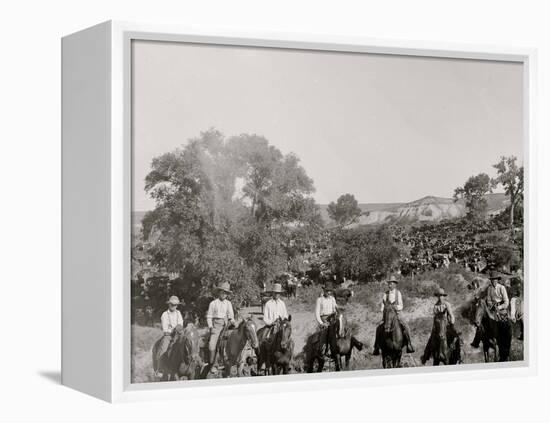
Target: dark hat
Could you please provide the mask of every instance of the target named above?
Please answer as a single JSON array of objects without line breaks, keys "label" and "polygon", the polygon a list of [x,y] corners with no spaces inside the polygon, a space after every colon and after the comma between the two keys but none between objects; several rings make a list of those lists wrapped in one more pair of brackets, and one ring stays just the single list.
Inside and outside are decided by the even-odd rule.
[{"label": "dark hat", "polygon": [[332,283],[332,282],[328,281],[330,282],[326,282],[323,287],[323,290],[328,291],[334,291],[334,287]]},{"label": "dark hat", "polygon": [[386,281],[388,282],[392,282],[397,284],[400,282],[396,279],[395,275],[393,275]]}]

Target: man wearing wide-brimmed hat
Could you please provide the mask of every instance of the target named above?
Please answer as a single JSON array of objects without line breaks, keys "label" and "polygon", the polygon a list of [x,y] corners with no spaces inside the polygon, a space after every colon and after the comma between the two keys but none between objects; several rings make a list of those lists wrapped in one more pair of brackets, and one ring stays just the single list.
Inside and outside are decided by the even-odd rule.
[{"label": "man wearing wide-brimmed hat", "polygon": [[[453,339],[458,335],[454,327],[455,321],[455,317],[450,303],[446,299],[447,295],[443,289],[439,288],[434,295],[437,299],[433,309],[434,318],[442,313],[446,315],[447,321],[449,325],[447,329],[447,333],[449,338]],[[430,358],[432,353],[431,349],[433,332],[432,332],[429,339],[421,359],[422,364],[425,364]]]},{"label": "man wearing wide-brimmed hat", "polygon": [[489,277],[490,283],[487,289],[487,305],[491,308],[502,317],[508,315],[509,300],[507,292],[505,286],[501,284],[502,280],[501,275],[496,272],[491,272]]},{"label": "man wearing wide-brimmed hat", "polygon": [[161,316],[161,325],[163,332],[163,338],[161,339],[158,351],[159,357],[166,352],[169,346],[175,329],[177,325],[183,325],[183,319],[181,314],[177,307],[181,304],[179,298],[176,296],[171,296],[167,302],[168,308]]},{"label": "man wearing wide-brimmed hat", "polygon": [[271,299],[268,300],[265,305],[264,308],[263,320],[265,325],[271,326],[279,318],[283,319],[287,319],[288,315],[285,303],[281,298],[281,294],[283,293],[282,285],[279,283],[274,283],[271,292]]},{"label": "man wearing wide-brimmed hat", "polygon": [[208,326],[210,330],[209,351],[209,361],[211,365],[215,364],[216,350],[219,337],[226,326],[230,323],[234,324],[234,314],[231,302],[227,299],[227,295],[232,293],[230,289],[229,283],[225,282],[216,287],[217,297],[216,299],[210,302],[206,317]]},{"label": "man wearing wide-brimmed hat", "polygon": [[320,327],[319,338],[320,345],[322,346],[322,353],[326,355],[330,355],[330,349],[328,333],[329,321],[330,317],[337,312],[337,305],[334,295],[333,297],[334,287],[331,281],[327,281],[324,285],[322,295],[317,298],[315,308],[315,318]]},{"label": "man wearing wide-brimmed hat", "polygon": [[336,301],[333,295],[334,289],[332,282],[328,281],[323,287],[323,292],[321,296],[317,298],[315,308],[315,316],[316,320],[321,327],[325,328],[329,326],[328,320],[331,315],[335,314],[337,310],[337,306]]},{"label": "man wearing wide-brimmed hat", "polygon": [[[381,312],[384,313],[386,305],[391,305],[395,310],[397,314],[397,318],[402,327],[403,335],[408,354],[415,351],[411,342],[410,331],[407,324],[403,320],[400,315],[403,308],[403,301],[401,292],[397,288],[398,281],[393,274],[387,282],[388,290],[382,295]],[[373,351],[373,355],[379,355],[380,351],[380,344],[379,342],[384,329],[384,322],[382,321],[377,328],[376,332],[374,349]]]},{"label": "man wearing wide-brimmed hat", "polygon": [[[505,287],[501,284],[502,276],[494,270],[489,273],[489,280],[490,282],[487,288],[486,301],[491,317],[497,320],[507,320],[508,316],[509,298]],[[481,328],[477,327],[474,339],[470,345],[475,348],[478,348],[482,338]]]}]

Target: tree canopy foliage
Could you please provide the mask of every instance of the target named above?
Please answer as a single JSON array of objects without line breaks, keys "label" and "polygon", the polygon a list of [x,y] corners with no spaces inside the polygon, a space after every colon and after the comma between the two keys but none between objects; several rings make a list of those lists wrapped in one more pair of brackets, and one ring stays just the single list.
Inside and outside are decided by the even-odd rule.
[{"label": "tree canopy foliage", "polygon": [[363,226],[351,229],[341,229],[334,232],[332,241],[331,258],[334,273],[352,279],[364,282],[371,281],[390,272],[400,256],[399,246],[394,242],[390,231],[385,227],[372,228],[372,227]]},{"label": "tree canopy foliage", "polygon": [[471,220],[478,220],[485,217],[487,210],[487,202],[485,195],[492,192],[492,185],[490,177],[486,173],[481,173],[475,176],[470,176],[463,186],[455,189],[454,196],[455,201],[462,197],[465,201],[467,212],[466,217]]},{"label": "tree canopy foliage", "polygon": [[362,212],[354,195],[347,193],[349,194],[344,194],[339,197],[336,202],[332,202],[329,204],[327,209],[329,217],[338,225],[343,227],[356,222],[360,216]]},{"label": "tree canopy foliage", "polygon": [[294,154],[284,155],[263,137],[247,134],[226,138],[218,131],[212,129],[191,140],[183,147],[155,158],[145,181],[145,189],[156,202],[156,207],[143,218],[142,235],[150,244],[149,251],[154,264],[168,272],[177,272],[187,279],[200,282],[206,292],[219,283],[229,282],[234,289],[237,301],[247,301],[257,296],[260,283],[266,282],[286,269],[289,258],[288,239],[303,233],[312,233],[322,225],[319,210],[311,195],[314,191],[313,183]]},{"label": "tree canopy foliage", "polygon": [[510,204],[508,208],[510,228],[513,236],[514,226],[514,221],[516,217],[516,208],[523,210],[524,178],[524,171],[523,166],[517,166],[517,159],[515,156],[505,157],[503,155],[498,163],[492,166],[497,170],[497,177],[492,180],[493,186],[501,185],[504,189],[506,194],[510,200]]}]

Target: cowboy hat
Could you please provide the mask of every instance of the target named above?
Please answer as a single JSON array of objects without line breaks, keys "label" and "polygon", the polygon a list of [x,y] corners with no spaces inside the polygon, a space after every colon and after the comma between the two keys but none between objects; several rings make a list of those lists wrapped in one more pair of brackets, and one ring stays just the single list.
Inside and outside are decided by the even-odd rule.
[{"label": "cowboy hat", "polygon": [[281,293],[283,292],[282,285],[279,283],[274,283],[271,290],[272,293]]},{"label": "cowboy hat", "polygon": [[167,304],[175,305],[179,305],[180,303],[180,301],[178,297],[176,296],[171,296],[167,302]]},{"label": "cowboy hat", "polygon": [[439,288],[435,293],[434,295],[437,297],[443,296],[447,296],[447,295],[444,290],[443,288]]},{"label": "cowboy hat", "polygon": [[400,282],[396,279],[395,275],[392,275],[387,281],[388,283],[391,282],[398,284]]},{"label": "cowboy hat", "polygon": [[500,274],[497,274],[499,273],[495,271],[491,271],[489,275],[489,279],[492,280],[501,280],[502,278]]},{"label": "cowboy hat", "polygon": [[231,289],[230,291],[230,287],[229,283],[225,282],[216,287],[217,290],[221,290],[226,292],[228,293],[232,293]]}]

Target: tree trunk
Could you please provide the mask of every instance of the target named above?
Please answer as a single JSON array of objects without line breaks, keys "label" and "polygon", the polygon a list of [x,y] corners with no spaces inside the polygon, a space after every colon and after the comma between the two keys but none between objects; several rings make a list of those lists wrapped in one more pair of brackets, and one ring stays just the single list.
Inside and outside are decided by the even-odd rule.
[{"label": "tree trunk", "polygon": [[511,199],[510,210],[510,228],[511,238],[513,242],[514,236],[514,217],[515,199]]}]

